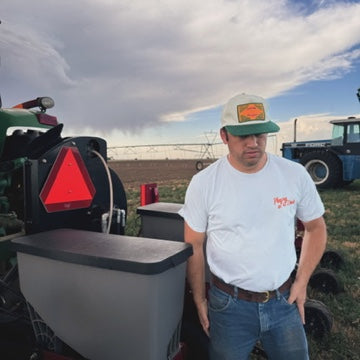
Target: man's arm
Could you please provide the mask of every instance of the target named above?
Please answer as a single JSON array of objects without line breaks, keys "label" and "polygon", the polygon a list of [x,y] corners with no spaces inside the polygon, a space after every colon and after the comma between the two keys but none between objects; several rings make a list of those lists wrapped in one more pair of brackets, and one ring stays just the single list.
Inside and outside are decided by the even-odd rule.
[{"label": "man's arm", "polygon": [[327,236],[326,225],[323,216],[319,218],[308,222],[303,223],[305,228],[298,267],[295,280],[290,292],[290,296],[288,302],[292,304],[292,303],[296,302],[301,316],[302,322],[305,323],[305,313],[304,306],[306,299],[306,291],[309,280],[312,274],[322,257],[326,246]]},{"label": "man's arm", "polygon": [[184,235],[185,241],[193,246],[193,255],[188,259],[187,268],[187,279],[193,294],[194,303],[196,305],[200,322],[206,334],[209,336],[209,325],[208,312],[205,289],[205,260],[203,248],[206,235],[201,232],[197,232],[191,229],[189,225],[184,221]]}]

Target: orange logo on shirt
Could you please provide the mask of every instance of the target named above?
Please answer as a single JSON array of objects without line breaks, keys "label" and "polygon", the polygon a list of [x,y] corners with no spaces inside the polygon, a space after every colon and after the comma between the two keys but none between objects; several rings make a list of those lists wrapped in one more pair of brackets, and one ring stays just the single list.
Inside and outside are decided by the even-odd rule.
[{"label": "orange logo on shirt", "polygon": [[280,197],[275,197],[274,200],[274,205],[276,205],[279,209],[283,207],[288,206],[295,204],[295,200],[290,200],[286,197],[278,198]]}]

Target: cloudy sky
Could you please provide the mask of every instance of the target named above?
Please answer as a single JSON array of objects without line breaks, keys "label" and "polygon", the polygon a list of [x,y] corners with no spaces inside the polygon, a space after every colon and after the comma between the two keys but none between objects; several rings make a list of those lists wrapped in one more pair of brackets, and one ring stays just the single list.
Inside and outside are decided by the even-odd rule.
[{"label": "cloudy sky", "polygon": [[198,142],[206,131],[218,131],[221,107],[228,98],[239,92],[255,93],[269,99],[272,119],[280,123],[283,138],[290,137],[293,118],[299,117],[299,137],[328,135],[330,118],[360,114],[360,105],[355,94],[360,85],[360,2],[345,0],[146,0],[2,0],[0,7],[0,91],[4,107],[10,107],[20,102],[44,95],[51,96],[55,101],[55,108],[50,110],[65,126],[65,134],[99,135],[107,139],[110,145]]}]

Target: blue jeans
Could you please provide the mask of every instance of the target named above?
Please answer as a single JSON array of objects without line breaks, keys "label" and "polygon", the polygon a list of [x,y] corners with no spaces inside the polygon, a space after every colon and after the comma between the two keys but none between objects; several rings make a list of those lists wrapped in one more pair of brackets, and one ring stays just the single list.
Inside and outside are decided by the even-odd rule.
[{"label": "blue jeans", "polygon": [[276,297],[265,303],[249,302],[227,294],[216,287],[212,286],[209,293],[210,345],[210,360],[244,360],[248,358],[256,343],[260,341],[269,359],[278,360],[309,360],[307,341],[304,329],[296,304],[288,305],[289,290],[282,294],[278,292]]}]

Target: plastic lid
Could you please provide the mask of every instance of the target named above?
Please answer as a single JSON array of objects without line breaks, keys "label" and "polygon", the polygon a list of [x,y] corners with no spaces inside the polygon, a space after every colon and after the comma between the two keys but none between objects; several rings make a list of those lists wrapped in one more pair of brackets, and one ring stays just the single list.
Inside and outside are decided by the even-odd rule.
[{"label": "plastic lid", "polygon": [[156,274],[161,273],[186,261],[188,257],[192,255],[192,249],[191,245],[185,243],[174,241],[135,237],[106,234],[81,230],[67,229],[58,229],[20,237],[12,240],[12,248],[18,252],[30,254],[37,256],[49,258],[60,261],[140,274]]}]

